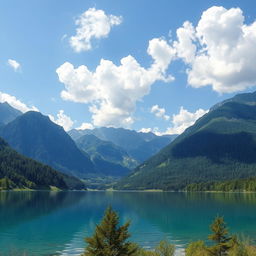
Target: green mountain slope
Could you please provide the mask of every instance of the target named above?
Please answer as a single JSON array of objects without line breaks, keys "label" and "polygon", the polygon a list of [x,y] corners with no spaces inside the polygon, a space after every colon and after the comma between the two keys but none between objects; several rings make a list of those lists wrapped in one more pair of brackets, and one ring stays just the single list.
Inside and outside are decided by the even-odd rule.
[{"label": "green mountain slope", "polygon": [[44,116],[40,113],[30,111],[18,117],[13,121],[3,127],[0,132],[1,136],[9,143],[9,145],[22,154],[49,165],[54,168],[62,172],[82,178],[86,177],[88,174],[95,173],[95,170],[93,164],[88,156],[79,149],[70,137],[63,129],[63,128],[50,121],[49,117]]},{"label": "green mountain slope", "polygon": [[0,138],[0,189],[28,188],[33,189],[50,189],[52,186],[61,189],[79,189],[84,188],[84,184],[77,179],[58,172],[54,170],[50,167],[37,162],[31,159],[25,157],[21,155],[14,150],[10,148],[4,140]]},{"label": "green mountain slope", "polygon": [[124,151],[128,153],[129,157],[140,163],[144,161],[156,153],[165,146],[169,144],[176,136],[157,136],[151,132],[147,133],[137,132],[136,131],[122,128],[100,127],[102,128],[98,128],[91,130],[70,130],[69,135],[77,142],[82,136],[87,135],[93,135],[101,140],[110,142],[120,148]]},{"label": "green mountain slope", "polygon": [[130,172],[130,168],[137,166],[138,162],[133,159],[131,159],[127,153],[121,148],[117,146],[110,142],[101,140],[93,135],[84,135],[77,140],[76,143],[79,148],[83,150],[89,155],[90,155],[91,159],[95,165],[96,169],[101,173],[105,175],[116,176],[120,177],[126,175]]},{"label": "green mountain slope", "polygon": [[231,99],[214,106],[210,111],[189,128],[175,140],[157,154],[141,165],[129,176],[121,181],[117,186],[118,188],[133,189],[151,189],[155,188],[173,190],[184,189],[188,184],[212,181],[216,181],[245,178],[256,175],[256,93],[238,95]]}]

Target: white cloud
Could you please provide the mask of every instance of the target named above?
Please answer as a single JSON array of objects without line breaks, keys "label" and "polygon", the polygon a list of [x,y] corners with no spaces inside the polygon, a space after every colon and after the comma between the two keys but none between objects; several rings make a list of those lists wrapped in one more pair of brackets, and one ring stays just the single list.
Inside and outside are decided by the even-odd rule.
[{"label": "white cloud", "polygon": [[[187,20],[176,32],[177,37],[176,41],[168,42],[162,38],[155,38],[149,41],[147,52],[152,58],[152,63],[149,68],[142,67],[133,56],[128,56],[121,59],[119,64],[115,64],[111,61],[102,59],[94,71],[90,70],[84,64],[76,68],[70,63],[66,62],[56,70],[60,80],[65,86],[61,93],[61,97],[66,100],[88,104],[92,115],[92,125],[99,126],[129,127],[134,121],[133,113],[135,112],[137,102],[142,100],[144,96],[150,93],[151,87],[158,80],[169,82],[174,79],[167,71],[171,62],[178,59],[183,60],[187,66],[188,84],[195,88],[210,86],[219,93],[229,93],[243,90],[256,84],[256,67],[254,63],[256,56],[256,22],[249,24],[245,24],[242,11],[238,8],[226,9],[222,7],[213,6],[203,13],[198,23],[194,26]],[[71,38],[75,51],[87,50],[91,48],[91,39],[107,36],[113,25],[121,24],[121,17],[107,16],[103,11],[92,8],[83,14],[77,21],[77,35]],[[206,111],[201,109],[192,113],[181,107],[180,113],[173,116],[173,126],[169,129],[168,133],[180,133],[191,124],[199,114],[203,114]],[[159,117],[168,118],[164,110],[158,106],[154,113]],[[178,124],[178,120],[182,117],[188,117]],[[102,29],[103,24],[108,24],[106,29]],[[103,18],[109,21],[101,23]],[[98,24],[94,30],[93,23]],[[99,18],[99,22],[93,22]],[[107,31],[106,35],[101,31]]]},{"label": "white cloud", "polygon": [[155,114],[156,117],[162,118],[167,121],[167,119],[168,121],[170,117],[167,115],[166,114],[166,110],[164,108],[160,108],[158,105],[154,105],[153,107],[152,105],[151,112],[151,113]]},{"label": "white cloud", "polygon": [[255,86],[256,82],[256,67],[255,63],[256,55],[256,22],[248,25],[244,23],[243,11],[239,8],[224,9],[226,8],[214,6],[204,12],[196,27],[193,27],[191,23],[185,22],[182,28],[177,29],[177,41],[172,44],[177,50],[177,55],[189,64],[188,75],[188,83],[193,87],[197,88],[211,85],[214,90],[220,93],[230,93],[244,90],[250,87]]},{"label": "white cloud", "polygon": [[108,36],[110,32],[112,27],[118,25],[122,23],[122,16],[107,15],[103,10],[98,10],[94,8],[90,8],[81,15],[76,21],[77,28],[76,31],[76,35],[70,38],[70,44],[73,49],[77,52],[86,51],[90,50],[92,47],[92,39],[98,39],[103,38]]},{"label": "white cloud", "polygon": [[[94,126],[100,126],[129,127],[134,121],[133,114],[136,108],[136,103],[149,93],[153,84],[158,80],[168,82],[174,79],[170,76],[166,76],[166,70],[171,61],[173,56],[166,59],[166,55],[158,53],[162,51],[165,52],[165,48],[169,51],[170,45],[163,43],[161,39],[149,42],[148,52],[154,60],[152,64],[149,68],[145,68],[140,65],[134,57],[130,56],[125,57],[120,60],[120,65],[116,65],[111,61],[102,59],[97,67],[95,71],[89,71],[87,67],[83,65],[76,69],[72,64],[67,62],[60,66],[56,71],[60,82],[64,83],[65,88],[61,93],[61,97],[66,100],[83,103],[90,103],[89,109],[92,114],[92,121]],[[153,49],[158,49],[157,51]]]},{"label": "white cloud", "polygon": [[21,67],[20,62],[19,64],[16,60],[10,59],[8,59],[8,65],[13,68],[15,72],[19,70]]},{"label": "white cloud", "polygon": [[[149,55],[153,58],[155,62],[154,65],[161,69],[159,70],[165,71],[168,67],[172,60],[175,58],[176,52],[175,48],[174,48],[166,42],[166,40],[159,38],[155,38],[151,40],[150,39],[148,49],[147,51]],[[174,78],[170,77],[171,80]]]},{"label": "white cloud", "polygon": [[65,131],[69,131],[73,126],[74,122],[72,121],[70,117],[65,114],[64,115],[64,110],[60,110],[57,115],[57,119],[53,118],[55,117],[51,115],[49,115],[50,120],[55,123],[63,127]]},{"label": "white cloud", "polygon": [[192,63],[195,57],[196,51],[197,50],[196,46],[193,42],[194,39],[195,41],[195,30],[193,26],[190,22],[185,22],[182,27],[178,28],[176,34],[177,32],[177,37],[178,41],[174,41],[173,44],[173,45],[176,50],[177,56],[185,61],[185,63]]},{"label": "white cloud", "polygon": [[78,130],[85,130],[89,129],[90,130],[94,129],[94,128],[93,124],[84,122],[85,123],[80,124],[82,125],[76,128]]},{"label": "white cloud", "polygon": [[28,106],[24,103],[19,100],[14,96],[1,92],[0,93],[0,102],[2,103],[6,102],[14,108],[18,109],[19,110],[24,113],[28,111],[40,111],[34,106],[30,107]]},{"label": "white cloud", "polygon": [[152,128],[141,128],[139,131],[139,132],[146,133],[152,132]]},{"label": "white cloud", "polygon": [[194,112],[190,112],[183,107],[181,107],[179,113],[172,116],[172,120],[171,121],[172,125],[171,127],[167,129],[167,131],[162,134],[180,134],[186,130],[184,129],[186,129],[191,126],[201,117],[209,111],[207,110],[199,109],[193,113]]}]

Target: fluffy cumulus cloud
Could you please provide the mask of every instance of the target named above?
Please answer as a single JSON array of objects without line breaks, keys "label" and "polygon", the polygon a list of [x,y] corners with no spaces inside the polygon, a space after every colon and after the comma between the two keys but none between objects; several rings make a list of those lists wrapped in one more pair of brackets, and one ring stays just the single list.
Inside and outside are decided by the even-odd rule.
[{"label": "fluffy cumulus cloud", "polygon": [[[120,65],[116,65],[112,61],[103,59],[100,62],[95,71],[91,71],[84,65],[75,68],[71,63],[67,62],[60,66],[56,71],[60,82],[64,83],[65,88],[61,93],[61,97],[66,100],[83,103],[90,103],[89,109],[92,114],[92,121],[94,126],[108,126],[121,127],[119,126],[129,127],[134,121],[133,114],[136,108],[136,103],[149,93],[152,85],[158,80],[166,82],[172,81],[174,77],[166,75],[166,71],[175,54],[171,53],[170,47],[167,43],[163,43],[162,38],[149,42],[148,53],[153,58],[153,62],[149,68],[142,67],[133,56],[129,56],[125,57],[120,60]],[[164,52],[169,52],[170,55],[167,59]]]},{"label": "fluffy cumulus cloud", "polygon": [[21,67],[20,63],[13,59],[8,59],[7,63],[9,63],[7,64],[15,70],[13,71],[18,71]]},{"label": "fluffy cumulus cloud", "polygon": [[60,110],[57,115],[57,117],[55,120],[54,116],[50,115],[49,116],[50,120],[55,123],[63,127],[65,131],[69,131],[73,126],[74,123],[69,116],[67,116],[64,112],[64,110]]},{"label": "fluffy cumulus cloud", "polygon": [[82,125],[76,128],[78,130],[85,130],[89,129],[90,130],[94,129],[94,128],[93,124],[84,122],[85,123],[80,124]]},{"label": "fluffy cumulus cloud", "polygon": [[151,39],[148,51],[155,61],[156,65],[165,69],[169,66],[170,62],[169,60],[178,59],[182,60],[187,66],[188,84],[195,88],[207,86],[212,86],[213,90],[219,93],[230,93],[244,90],[256,85],[256,67],[253,62],[256,58],[256,21],[251,24],[246,24],[242,10],[239,8],[226,9],[220,6],[214,6],[204,11],[197,25],[193,26],[189,21],[184,22],[183,26],[177,29],[176,34],[177,39],[169,43],[163,39]]},{"label": "fluffy cumulus cloud", "polygon": [[243,13],[240,8],[236,8],[226,9],[222,7],[213,6],[203,13],[198,23],[194,28],[190,22],[185,22],[183,26],[177,30],[177,41],[173,43],[177,51],[177,57],[182,59],[189,65],[188,72],[188,83],[195,88],[211,85],[214,90],[220,93],[229,93],[243,90],[256,84],[256,67],[254,63],[256,58],[256,22],[249,24],[245,24]]},{"label": "fluffy cumulus cloud", "polygon": [[[224,7],[213,6],[205,11],[195,26],[187,20],[182,26],[176,30],[176,40],[169,42],[163,38],[155,38],[149,41],[147,52],[152,58],[152,64],[147,68],[141,66],[133,56],[128,56],[121,59],[118,65],[109,60],[102,59],[94,71],[90,70],[84,65],[75,68],[69,61],[65,63],[56,70],[60,81],[65,85],[61,93],[61,97],[66,100],[88,104],[92,115],[92,125],[99,126],[129,127],[134,121],[133,113],[135,112],[137,102],[142,100],[144,96],[150,93],[151,86],[157,81],[171,82],[174,78],[166,72],[173,60],[182,60],[187,67],[188,84],[195,88],[210,86],[218,93],[229,93],[244,90],[256,84],[256,66],[253,62],[256,58],[256,22],[246,25],[242,10],[238,8],[225,9]],[[113,25],[121,24],[121,18],[105,14],[103,11],[92,8],[85,12],[77,21],[77,34],[69,40],[76,51],[87,50],[91,48],[91,39],[100,38],[108,35]],[[179,114],[173,116],[173,126],[169,129],[168,133],[180,133],[207,111],[200,109],[193,114],[182,107]],[[158,106],[152,111],[159,117],[169,119],[164,110]]]},{"label": "fluffy cumulus cloud", "polygon": [[40,111],[34,106],[30,106],[32,107],[27,106],[27,105],[19,100],[14,96],[1,92],[0,93],[0,102],[2,103],[6,102],[14,108],[18,109],[19,110],[24,113],[28,111]]},{"label": "fluffy cumulus cloud", "polygon": [[182,27],[178,28],[176,34],[177,32],[177,37],[178,41],[173,41],[173,45],[176,50],[176,51],[178,58],[179,58],[183,59],[185,63],[191,63],[194,61],[196,53],[197,48],[195,44],[193,42],[196,38],[195,32],[195,28],[193,26],[190,22],[185,22]]},{"label": "fluffy cumulus cloud", "polygon": [[152,132],[152,128],[141,128],[139,131],[139,132],[146,133]]},{"label": "fluffy cumulus cloud", "polygon": [[[168,67],[171,62],[175,57],[176,53],[176,49],[169,44],[168,44],[166,40],[161,38],[155,38],[149,41],[149,45],[147,51],[149,55],[153,58],[155,62],[154,63],[155,66],[164,72]],[[168,78],[169,80],[173,80],[173,77],[169,76]]]},{"label": "fluffy cumulus cloud", "polygon": [[73,49],[77,52],[86,51],[90,50],[92,47],[92,39],[98,39],[103,38],[108,36],[110,32],[112,27],[121,24],[122,20],[121,16],[108,15],[102,10],[98,10],[94,8],[90,8],[81,15],[76,21],[77,28],[76,30],[76,34],[70,38],[70,44]]},{"label": "fluffy cumulus cloud", "polygon": [[165,120],[169,120],[170,117],[167,115],[166,114],[166,110],[163,108],[161,108],[157,105],[155,105],[151,107],[151,113],[155,114],[156,117],[163,118]]},{"label": "fluffy cumulus cloud", "polygon": [[171,123],[172,124],[170,128],[168,128],[166,132],[163,133],[168,134],[180,134],[186,130],[184,129],[186,129],[192,125],[201,117],[208,112],[208,110],[198,109],[198,110],[194,112],[190,112],[183,107],[181,107],[179,113],[172,116]]}]

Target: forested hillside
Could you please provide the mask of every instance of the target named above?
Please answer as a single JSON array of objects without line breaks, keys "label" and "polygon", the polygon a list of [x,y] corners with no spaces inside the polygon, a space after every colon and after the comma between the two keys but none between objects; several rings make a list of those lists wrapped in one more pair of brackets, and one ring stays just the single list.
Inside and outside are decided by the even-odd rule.
[{"label": "forested hillside", "polygon": [[206,182],[248,178],[256,175],[256,93],[239,95],[213,107],[211,111],[198,120],[193,126],[189,128],[172,143],[162,150],[159,153],[142,164],[128,177],[123,179],[117,186],[118,188],[129,189],[152,189],[157,188],[169,190],[175,190],[184,189],[188,184]]},{"label": "forested hillside", "polygon": [[6,142],[0,138],[0,189],[13,189],[17,188],[22,189],[50,189],[54,187],[61,189],[79,189],[84,188],[84,184],[77,179],[60,173],[54,170],[50,167],[37,162],[31,159],[25,157],[19,154],[8,146]]},{"label": "forested hillside", "polygon": [[4,126],[0,131],[0,135],[7,141],[9,145],[22,154],[49,165],[55,169],[64,173],[82,178],[86,177],[89,174],[95,174],[94,166],[87,154],[81,151],[70,137],[64,130],[63,128],[50,121],[49,117],[45,116],[38,112],[30,111],[18,117],[13,121]]}]

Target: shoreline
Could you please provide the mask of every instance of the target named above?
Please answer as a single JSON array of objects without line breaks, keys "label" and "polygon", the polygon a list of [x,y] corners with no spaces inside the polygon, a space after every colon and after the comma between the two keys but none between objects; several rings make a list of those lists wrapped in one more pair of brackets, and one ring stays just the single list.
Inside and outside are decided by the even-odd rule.
[{"label": "shoreline", "polygon": [[138,190],[120,190],[108,189],[104,190],[96,189],[76,190],[65,190],[57,189],[59,190],[49,189],[13,189],[9,190],[0,190],[0,194],[2,192],[131,192],[150,193],[184,193],[188,194],[197,193],[206,193],[204,194],[211,193],[216,193],[235,194],[252,194],[256,193],[256,191],[182,191],[164,190],[158,189]]}]

